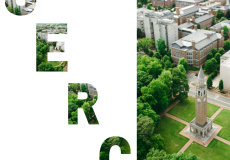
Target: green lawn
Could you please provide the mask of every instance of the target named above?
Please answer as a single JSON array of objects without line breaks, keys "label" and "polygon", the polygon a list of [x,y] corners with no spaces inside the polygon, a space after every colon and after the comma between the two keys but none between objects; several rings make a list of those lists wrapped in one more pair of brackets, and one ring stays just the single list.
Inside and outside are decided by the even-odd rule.
[{"label": "green lawn", "polygon": [[177,153],[189,140],[189,139],[179,134],[180,131],[186,127],[186,125],[179,122],[166,116],[162,116],[161,119],[159,127],[155,129],[155,133],[159,134],[164,138],[166,147],[166,152],[170,154],[175,153]]},{"label": "green lawn", "polygon": [[193,153],[194,154],[198,157],[199,157],[203,160],[225,160],[229,159],[230,155],[229,149],[230,151],[230,146],[216,139],[213,139],[210,144],[206,147],[204,147],[201,145],[195,142],[194,142],[185,150],[185,154]]},{"label": "green lawn", "polygon": [[[187,97],[187,98],[181,101],[175,106],[166,113],[168,113],[183,120],[187,122],[191,122],[194,117],[195,119],[195,98]],[[209,103],[207,103],[207,117],[209,117],[210,118],[220,107],[214,105]]]},{"label": "green lawn", "polygon": [[[62,62],[60,61],[51,61],[48,63],[50,63],[54,66],[56,66],[60,64]],[[47,62],[47,56],[44,56],[43,59],[44,62]]]},{"label": "green lawn", "polygon": [[229,141],[230,141],[230,123],[229,119],[230,115],[230,111],[225,109],[223,109],[217,116],[214,120],[214,124],[215,123],[223,127],[218,134],[218,136]]},{"label": "green lawn", "polygon": [[52,61],[48,62],[51,63],[54,67],[57,66],[62,62],[60,61]]}]

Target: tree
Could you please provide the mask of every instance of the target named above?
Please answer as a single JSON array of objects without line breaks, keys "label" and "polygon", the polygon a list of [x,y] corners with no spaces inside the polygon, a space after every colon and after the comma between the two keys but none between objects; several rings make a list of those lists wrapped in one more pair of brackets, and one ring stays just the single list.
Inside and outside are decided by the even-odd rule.
[{"label": "tree", "polygon": [[152,56],[158,58],[156,59],[161,59],[162,57],[160,53],[159,52],[155,52],[154,56]]},{"label": "tree", "polygon": [[143,7],[141,3],[139,2],[138,1],[137,8],[142,8]]},{"label": "tree", "polygon": [[221,19],[221,17],[224,17],[224,14],[219,8],[216,14],[216,17],[219,19]]},{"label": "tree", "polygon": [[164,56],[167,52],[166,51],[166,47],[165,40],[164,40],[161,38],[160,37],[157,41],[157,46],[158,46],[157,48],[158,52],[162,55],[160,56]]},{"label": "tree", "polygon": [[14,14],[16,15],[20,15],[19,10],[16,6],[14,9]]},{"label": "tree", "polygon": [[205,62],[205,70],[208,72],[212,72],[213,70],[214,65],[212,59],[208,60]]},{"label": "tree", "polygon": [[228,10],[225,17],[228,19],[230,18],[230,10]]},{"label": "tree", "polygon": [[173,9],[175,7],[175,3],[173,3]]},{"label": "tree", "polygon": [[213,70],[217,65],[217,60],[214,58],[211,59],[211,60],[213,64]]},{"label": "tree", "polygon": [[163,70],[161,74],[162,75],[159,75],[158,79],[164,83],[165,84],[166,84],[169,89],[168,95],[168,99],[171,99],[172,97],[173,92],[172,94],[172,89],[173,81],[172,80],[173,76],[171,72],[172,71],[167,70]]},{"label": "tree", "polygon": [[147,6],[147,9],[151,10],[152,8],[152,6],[150,2]]},{"label": "tree", "polygon": [[164,160],[168,159],[168,157],[167,153],[163,150],[162,150],[151,148],[148,153],[145,160]]},{"label": "tree", "polygon": [[153,121],[154,123],[154,127],[158,127],[160,122],[160,118],[161,119],[159,115],[157,114],[156,113],[154,110],[152,110],[151,106],[147,103],[143,103],[139,102],[138,104],[137,102],[137,117],[142,116],[140,115],[145,116],[146,116],[150,117]]},{"label": "tree", "polygon": [[215,25],[216,23],[216,18],[214,16],[212,23],[212,25]]},{"label": "tree", "polygon": [[146,0],[141,0],[139,1],[143,4],[147,4],[148,1]]},{"label": "tree", "polygon": [[206,26],[205,30],[209,30],[207,26]]},{"label": "tree", "polygon": [[160,113],[164,111],[164,109],[168,107],[168,97],[167,92],[168,94],[169,89],[166,84],[165,84],[161,81],[158,79],[153,79],[149,84],[148,86],[145,86],[141,88],[141,90],[142,96],[140,97],[143,102],[145,103],[149,103],[154,111],[159,114]]},{"label": "tree", "polygon": [[223,81],[221,79],[219,82],[219,90],[222,91],[224,87],[223,85]]},{"label": "tree", "polygon": [[210,52],[207,56],[207,60],[212,59],[213,58],[213,54],[211,53]]},{"label": "tree", "polygon": [[171,62],[168,60],[164,63],[166,64],[164,65],[166,70],[170,68],[172,68]]},{"label": "tree", "polygon": [[230,41],[225,41],[224,44],[224,48],[226,51],[230,50]]},{"label": "tree", "polygon": [[158,4],[157,10],[161,10],[161,6],[159,5]]},{"label": "tree", "polygon": [[177,67],[181,72],[186,73],[186,71],[183,65],[179,64]]},{"label": "tree", "polygon": [[153,51],[151,50],[149,50],[149,56],[152,57],[153,55]]},{"label": "tree", "polygon": [[225,21],[223,20],[228,20],[224,17],[221,17],[220,22]]},{"label": "tree", "polygon": [[215,48],[214,47],[211,51],[213,55],[214,58],[216,53],[217,53],[217,49]]},{"label": "tree", "polygon": [[219,52],[222,56],[225,52],[223,48],[219,48],[218,52]]},{"label": "tree", "polygon": [[229,37],[228,35],[229,31],[228,27],[226,26],[225,25],[222,29],[224,32],[224,37],[226,41]]},{"label": "tree", "polygon": [[180,71],[179,68],[173,68],[172,71],[172,81],[173,83],[172,88],[171,86],[173,96],[176,97],[181,100],[187,97],[188,95],[189,87],[186,73]]},{"label": "tree", "polygon": [[138,71],[137,72],[137,97],[141,96],[141,87],[146,86],[152,81],[153,77],[154,76],[150,75],[146,72],[140,70]]},{"label": "tree", "polygon": [[200,23],[197,24],[197,29],[201,29]]},{"label": "tree", "polygon": [[81,86],[81,92],[86,92],[86,87],[84,83],[82,83]]},{"label": "tree", "polygon": [[81,89],[80,88],[79,84],[75,83],[73,83],[68,86],[69,91],[72,91],[77,94],[79,92],[77,90]]},{"label": "tree", "polygon": [[183,57],[184,58],[180,58],[178,65],[180,64],[183,65],[185,70],[188,71],[188,64],[187,60]]},{"label": "tree", "polygon": [[141,30],[140,28],[137,28],[137,38],[139,39],[140,38],[144,38],[145,36],[145,35]]},{"label": "tree", "polygon": [[150,38],[141,38],[143,39],[139,39],[137,45],[137,47],[140,49],[138,50],[144,51],[147,55],[149,51],[149,49],[153,49],[155,42]]},{"label": "tree", "polygon": [[153,135],[154,127],[154,123],[152,119],[150,117],[146,116],[143,116],[139,118],[137,124],[137,132],[138,138],[142,138],[151,137],[152,133]]},{"label": "tree", "polygon": [[12,13],[13,13],[13,8],[11,7],[7,7],[7,10]]},{"label": "tree", "polygon": [[212,79],[211,75],[210,77],[209,75],[207,80],[206,84],[207,82],[207,87],[210,88],[211,88],[213,84]]},{"label": "tree", "polygon": [[218,52],[215,56],[215,58],[217,62],[217,64],[220,64],[220,60],[221,54],[219,53]]}]

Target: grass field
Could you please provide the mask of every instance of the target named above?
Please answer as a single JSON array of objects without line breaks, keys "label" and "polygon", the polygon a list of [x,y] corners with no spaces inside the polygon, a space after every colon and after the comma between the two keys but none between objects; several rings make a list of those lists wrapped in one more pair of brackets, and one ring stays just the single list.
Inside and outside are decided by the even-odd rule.
[{"label": "grass field", "polygon": [[214,120],[214,124],[215,123],[223,127],[218,134],[218,136],[229,141],[230,141],[230,123],[229,119],[230,115],[230,111],[225,109],[223,109],[217,116]]},{"label": "grass field", "polygon": [[57,66],[62,62],[60,61],[52,61],[48,62],[51,63],[54,67]]},{"label": "grass field", "polygon": [[225,160],[229,159],[230,155],[229,149],[230,151],[230,146],[216,139],[213,139],[210,144],[206,147],[204,147],[201,145],[195,142],[192,143],[185,151],[186,154],[192,153],[196,155],[196,156],[201,158],[201,160]]},{"label": "grass field", "polygon": [[[168,113],[183,120],[187,122],[191,122],[194,117],[195,119],[195,98],[187,97],[187,98],[181,101],[175,106],[166,113]],[[207,117],[209,117],[210,118],[220,107],[214,105],[209,103],[207,103]]]},{"label": "grass field", "polygon": [[166,147],[166,152],[170,154],[173,153],[177,153],[189,140],[189,139],[179,134],[179,133],[182,129],[186,127],[186,125],[179,122],[166,116],[162,116],[161,119],[159,127],[155,129],[155,133],[159,134],[164,138]]}]

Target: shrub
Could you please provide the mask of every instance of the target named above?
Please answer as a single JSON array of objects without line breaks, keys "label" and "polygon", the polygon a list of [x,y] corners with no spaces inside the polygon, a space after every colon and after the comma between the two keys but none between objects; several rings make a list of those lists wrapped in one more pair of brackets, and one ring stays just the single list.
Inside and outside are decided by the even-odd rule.
[{"label": "shrub", "polygon": [[153,55],[153,51],[151,50],[149,50],[149,56],[152,57]]}]

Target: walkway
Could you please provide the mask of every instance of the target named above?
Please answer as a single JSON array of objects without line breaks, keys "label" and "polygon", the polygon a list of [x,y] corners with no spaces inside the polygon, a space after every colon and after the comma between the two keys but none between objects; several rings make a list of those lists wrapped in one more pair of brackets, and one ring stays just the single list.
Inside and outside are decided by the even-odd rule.
[{"label": "walkway", "polygon": [[[167,113],[170,109],[174,107],[174,106],[181,101],[178,100],[174,102],[169,106],[169,107],[165,109],[163,113],[160,114],[161,118],[164,115],[173,119],[186,125],[186,127],[178,134],[180,134],[188,138],[189,138],[189,140],[181,149],[178,153],[183,152],[191,145],[193,141],[194,141],[205,147],[207,147],[211,141],[215,138],[220,141],[229,145],[230,145],[230,142],[218,136],[217,137],[218,132],[222,129],[222,126],[220,126],[214,123],[212,124],[217,128],[214,133],[210,136],[208,140],[204,143],[201,141],[185,133],[185,132],[189,127],[189,123],[182,120],[181,119]],[[228,107],[223,106],[210,102],[215,105],[216,105],[221,107],[212,115],[211,119],[213,120],[223,109],[227,109],[230,110],[230,108]],[[188,96],[193,96],[194,98],[194,95],[190,95]]]}]

